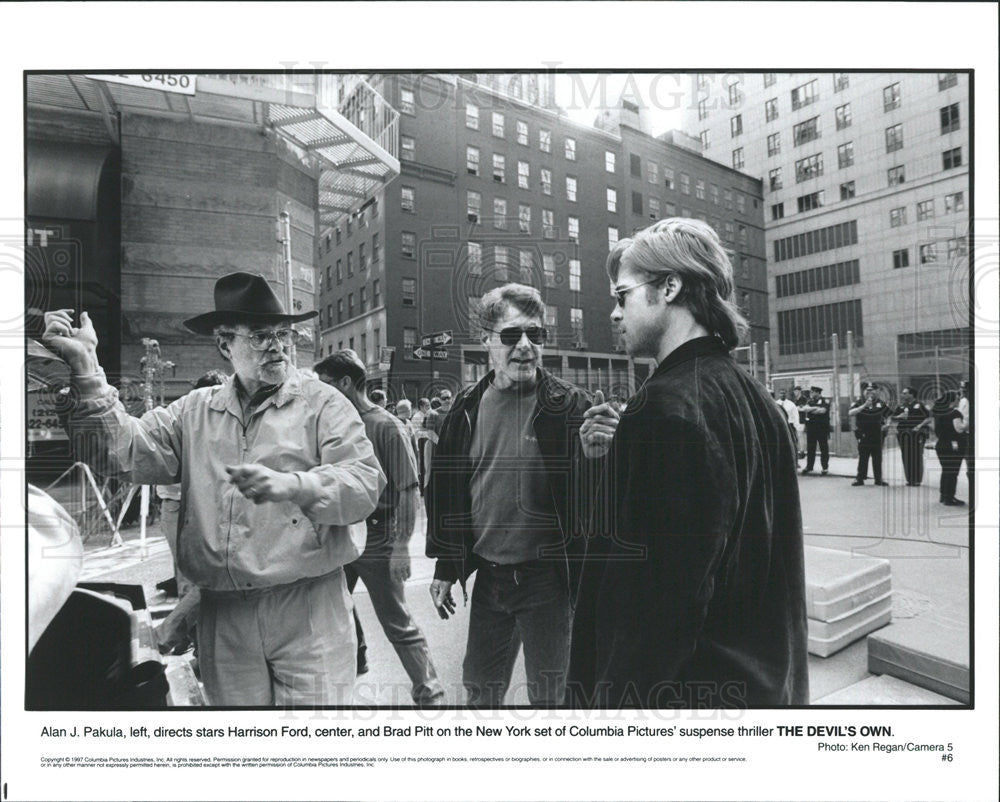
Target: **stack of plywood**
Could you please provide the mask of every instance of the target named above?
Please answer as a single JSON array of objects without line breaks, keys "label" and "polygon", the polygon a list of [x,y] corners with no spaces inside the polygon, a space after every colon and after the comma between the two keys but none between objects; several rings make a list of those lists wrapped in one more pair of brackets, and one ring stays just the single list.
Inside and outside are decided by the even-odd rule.
[{"label": "stack of plywood", "polygon": [[871,673],[889,675],[966,704],[970,703],[970,655],[968,626],[933,616],[924,616],[895,623],[870,638],[868,642],[868,668]]},{"label": "stack of plywood", "polygon": [[823,658],[834,654],[865,635],[889,623],[892,617],[892,596],[890,566],[888,560],[855,554],[851,552],[810,546],[805,546],[806,597],[808,621],[808,651]]}]

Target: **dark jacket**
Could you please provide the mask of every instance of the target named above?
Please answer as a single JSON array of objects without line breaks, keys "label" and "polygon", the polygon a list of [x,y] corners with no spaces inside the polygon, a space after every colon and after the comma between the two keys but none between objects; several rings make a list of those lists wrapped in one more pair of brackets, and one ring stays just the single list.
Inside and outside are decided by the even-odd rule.
[{"label": "dark jacket", "polygon": [[794,447],[785,418],[760,385],[735,363],[717,337],[690,340],[671,353],[627,405],[613,441],[609,467],[612,537],[594,537],[589,543],[574,625],[570,674],[570,701],[577,707],[705,708],[712,707],[763,707],[808,703],[807,648],[803,539]]},{"label": "dark jacket", "polygon": [[[577,585],[593,495],[605,460],[583,457],[579,433],[584,413],[592,404],[589,394],[541,369],[536,387],[537,407],[533,427],[546,470],[546,478],[558,519],[562,542],[552,553],[539,556],[559,560],[569,589]],[[427,556],[436,559],[435,578],[463,583],[479,564],[479,558],[472,551],[475,542],[470,489],[473,472],[470,451],[481,398],[495,376],[492,371],[477,384],[459,393],[441,425],[425,496],[427,511]]]}]

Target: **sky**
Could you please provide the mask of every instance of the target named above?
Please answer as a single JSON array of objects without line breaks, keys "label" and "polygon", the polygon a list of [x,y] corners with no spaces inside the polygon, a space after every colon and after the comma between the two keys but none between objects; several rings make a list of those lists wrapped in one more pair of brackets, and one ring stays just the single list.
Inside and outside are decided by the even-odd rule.
[{"label": "sky", "polygon": [[639,100],[639,105],[648,109],[652,135],[656,136],[674,128],[683,128],[684,105],[692,95],[694,75],[663,73],[564,73],[556,75],[555,84],[556,101],[567,113],[570,118],[579,123],[591,125],[601,109],[615,104],[623,89],[627,89]]}]

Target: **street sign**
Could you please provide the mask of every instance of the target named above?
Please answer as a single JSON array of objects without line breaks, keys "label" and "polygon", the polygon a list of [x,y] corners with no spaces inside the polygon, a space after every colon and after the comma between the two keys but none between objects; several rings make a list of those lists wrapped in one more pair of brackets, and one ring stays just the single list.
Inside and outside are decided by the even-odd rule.
[{"label": "street sign", "polygon": [[86,74],[86,77],[102,81],[141,87],[162,91],[192,95],[196,94],[196,74],[170,74],[160,73],[158,74]]},{"label": "street sign", "polygon": [[450,329],[430,334],[423,335],[421,338],[421,346],[444,346],[453,343],[453,333]]},{"label": "street sign", "polygon": [[413,356],[417,359],[422,359],[448,360],[448,351],[445,349],[434,349],[432,350],[421,347],[413,349]]}]

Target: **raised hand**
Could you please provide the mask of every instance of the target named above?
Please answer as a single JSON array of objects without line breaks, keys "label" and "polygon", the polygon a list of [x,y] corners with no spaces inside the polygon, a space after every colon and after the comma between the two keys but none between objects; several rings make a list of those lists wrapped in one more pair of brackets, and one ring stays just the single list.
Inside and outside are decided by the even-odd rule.
[{"label": "raised hand", "polygon": [[95,373],[99,368],[96,353],[98,339],[95,330],[87,312],[80,312],[80,327],[74,327],[72,321],[75,309],[62,309],[44,313],[45,328],[41,343],[66,361],[75,376]]},{"label": "raised hand", "polygon": [[620,419],[620,414],[611,404],[606,402],[602,391],[598,390],[595,394],[594,403],[584,414],[585,419],[580,430],[580,436],[583,447],[584,454],[590,458],[602,457],[606,454],[610,446]]}]

